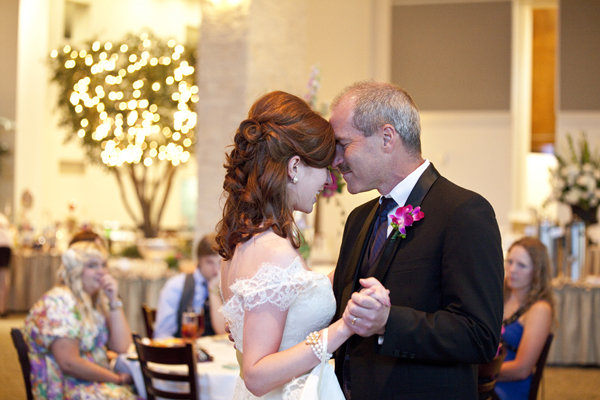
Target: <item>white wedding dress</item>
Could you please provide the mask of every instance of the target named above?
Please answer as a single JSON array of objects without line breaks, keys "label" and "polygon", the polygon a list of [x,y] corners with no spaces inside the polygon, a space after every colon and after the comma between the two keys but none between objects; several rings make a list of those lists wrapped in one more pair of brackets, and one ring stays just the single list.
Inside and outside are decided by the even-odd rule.
[{"label": "white wedding dress", "polygon": [[[268,303],[275,305],[282,310],[288,310],[287,318],[279,351],[284,350],[304,341],[307,335],[311,332],[328,326],[335,312],[336,303],[328,277],[322,274],[307,270],[303,266],[300,257],[296,257],[289,266],[280,266],[266,263],[261,266],[253,277],[235,281],[230,288],[233,294],[231,298],[224,304],[222,311],[229,324],[237,349],[243,354],[243,324],[245,311],[251,310],[257,306]],[[259,398],[271,400],[277,399],[290,400],[299,398],[309,372]],[[233,399],[258,399],[247,390],[242,379],[238,377],[234,393]]]}]

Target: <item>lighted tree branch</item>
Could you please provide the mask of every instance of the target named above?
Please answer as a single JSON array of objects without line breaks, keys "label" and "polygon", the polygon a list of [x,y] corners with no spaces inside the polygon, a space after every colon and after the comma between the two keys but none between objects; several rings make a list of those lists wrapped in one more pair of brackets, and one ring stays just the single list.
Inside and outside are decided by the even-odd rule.
[{"label": "lighted tree branch", "polygon": [[[68,130],[66,140],[78,140],[90,161],[114,172],[125,209],[137,226],[142,229],[146,237],[156,236],[178,166],[189,161],[195,140],[196,115],[192,105],[198,101],[198,88],[194,83],[194,54],[172,39],[166,42],[147,33],[139,35],[128,35],[118,43],[94,41],[76,50],[68,45],[51,53],[52,78],[59,86],[58,108],[61,114],[60,124]],[[127,196],[125,176],[131,182],[139,208],[139,215],[135,213]]]}]

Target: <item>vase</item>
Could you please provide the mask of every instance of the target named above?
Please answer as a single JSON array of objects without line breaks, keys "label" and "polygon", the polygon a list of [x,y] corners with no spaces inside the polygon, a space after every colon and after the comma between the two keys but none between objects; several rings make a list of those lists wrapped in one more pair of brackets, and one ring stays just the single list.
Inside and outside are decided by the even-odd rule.
[{"label": "vase", "polygon": [[592,207],[585,209],[581,207],[575,205],[571,205],[572,214],[574,219],[577,219],[583,221],[586,227],[590,225],[598,223],[597,210],[598,212],[598,206]]},{"label": "vase", "polygon": [[176,246],[173,240],[165,238],[157,238],[159,237],[149,238],[144,237],[137,240],[137,247],[139,252],[145,260],[156,261],[164,261],[168,256],[173,255],[176,251]]}]

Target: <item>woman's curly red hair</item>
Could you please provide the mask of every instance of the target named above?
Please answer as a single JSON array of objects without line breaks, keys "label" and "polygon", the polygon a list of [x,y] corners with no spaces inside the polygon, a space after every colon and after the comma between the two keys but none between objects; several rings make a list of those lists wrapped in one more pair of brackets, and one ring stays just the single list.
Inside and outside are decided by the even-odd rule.
[{"label": "woman's curly red hair", "polygon": [[233,148],[226,158],[225,168],[226,174],[223,187],[226,200],[223,211],[223,217],[217,227],[217,241],[219,254],[226,260],[231,259],[237,244],[248,240],[254,235],[270,228],[281,237],[290,239],[294,246],[298,247],[298,241],[294,232],[293,210],[289,207],[286,187],[288,182],[287,167],[289,159],[297,154],[306,165],[317,168],[324,168],[332,163],[335,155],[335,139],[333,131],[329,122],[312,110],[307,103],[298,97],[281,91],[273,91],[259,98],[251,107],[247,119],[241,122],[235,134]]}]

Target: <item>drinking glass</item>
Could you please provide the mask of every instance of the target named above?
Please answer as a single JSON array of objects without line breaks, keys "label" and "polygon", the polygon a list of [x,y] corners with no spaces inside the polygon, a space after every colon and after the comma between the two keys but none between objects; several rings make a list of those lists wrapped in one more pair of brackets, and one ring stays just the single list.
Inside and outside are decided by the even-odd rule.
[{"label": "drinking glass", "polygon": [[181,330],[182,338],[187,341],[193,341],[197,338],[198,334],[198,330],[199,318],[197,313],[191,311],[187,311],[182,314]]}]

